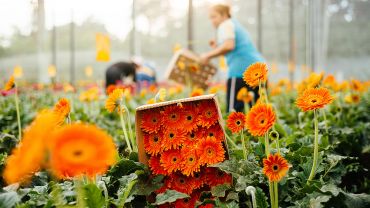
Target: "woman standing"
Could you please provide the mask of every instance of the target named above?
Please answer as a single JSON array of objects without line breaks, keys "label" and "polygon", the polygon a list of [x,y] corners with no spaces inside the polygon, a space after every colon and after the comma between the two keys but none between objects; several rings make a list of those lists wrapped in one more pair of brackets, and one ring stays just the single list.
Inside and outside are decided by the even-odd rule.
[{"label": "woman standing", "polygon": [[228,5],[218,4],[211,7],[209,13],[209,17],[213,25],[217,30],[216,41],[212,40],[211,39],[210,44],[213,49],[210,51],[201,55],[201,59],[204,64],[208,64],[211,59],[225,54],[228,66],[227,93],[227,111],[235,110],[242,112],[244,108],[244,102],[236,100],[236,96],[239,90],[243,87],[247,87],[249,91],[253,91],[255,96],[254,99],[258,100],[258,88],[253,89],[247,86],[243,80],[243,72],[252,64],[256,62],[263,62],[264,60],[262,56],[255,47],[252,42],[250,36],[244,27],[235,19],[231,17],[230,8]]}]

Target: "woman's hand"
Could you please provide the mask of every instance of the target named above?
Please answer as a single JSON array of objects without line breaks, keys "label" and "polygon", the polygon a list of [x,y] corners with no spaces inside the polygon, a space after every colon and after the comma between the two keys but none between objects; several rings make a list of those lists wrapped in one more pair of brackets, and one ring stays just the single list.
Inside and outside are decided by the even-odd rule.
[{"label": "woman's hand", "polygon": [[216,48],[217,46],[215,39],[211,39],[209,42],[210,47],[212,48]]},{"label": "woman's hand", "polygon": [[210,60],[210,56],[206,53],[204,53],[200,55],[200,60],[203,65],[208,65]]}]

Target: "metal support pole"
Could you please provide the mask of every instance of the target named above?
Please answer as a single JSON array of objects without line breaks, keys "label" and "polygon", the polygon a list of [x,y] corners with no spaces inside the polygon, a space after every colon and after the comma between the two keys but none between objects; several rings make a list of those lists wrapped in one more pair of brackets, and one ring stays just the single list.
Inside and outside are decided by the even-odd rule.
[{"label": "metal support pole", "polygon": [[258,50],[262,53],[262,38],[263,40],[262,33],[262,6],[263,0],[257,0],[257,46]]},{"label": "metal support pole", "polygon": [[73,11],[71,11],[71,15],[70,32],[70,83],[73,84],[75,83],[75,34],[74,30],[75,30]]},{"label": "metal support pole", "polygon": [[53,10],[53,20],[52,37],[51,42],[52,58],[51,63],[55,66],[57,67],[57,47],[56,40],[57,42],[56,33],[55,18],[55,14]]},{"label": "metal support pole", "polygon": [[136,5],[135,0],[132,0],[132,6],[131,17],[132,27],[130,39],[129,49],[129,53],[130,57],[135,56],[136,54]]},{"label": "metal support pole", "polygon": [[294,82],[294,74],[296,66],[295,53],[295,43],[294,24],[294,0],[290,0],[289,5],[289,37],[290,41],[289,54],[289,62],[288,60],[289,66],[289,76],[291,84],[295,83]]},{"label": "metal support pole", "polygon": [[188,23],[187,27],[188,31],[188,38],[187,36],[188,40],[187,42],[188,48],[189,50],[193,50],[194,49],[193,46],[193,2],[194,1],[190,0],[188,2]]}]

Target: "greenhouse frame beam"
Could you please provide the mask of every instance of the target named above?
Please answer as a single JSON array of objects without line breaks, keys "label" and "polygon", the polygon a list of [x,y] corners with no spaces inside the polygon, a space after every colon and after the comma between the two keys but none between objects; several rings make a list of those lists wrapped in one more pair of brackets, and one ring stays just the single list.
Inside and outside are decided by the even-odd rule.
[{"label": "greenhouse frame beam", "polygon": [[187,30],[187,46],[189,50],[193,50],[194,49],[193,46],[193,2],[192,0],[188,0],[188,13]]}]

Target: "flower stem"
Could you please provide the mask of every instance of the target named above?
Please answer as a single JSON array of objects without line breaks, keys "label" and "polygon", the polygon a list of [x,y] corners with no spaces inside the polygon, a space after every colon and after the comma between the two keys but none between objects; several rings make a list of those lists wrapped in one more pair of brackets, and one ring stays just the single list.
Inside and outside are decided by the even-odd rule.
[{"label": "flower stem", "polygon": [[313,163],[312,167],[311,172],[308,179],[307,184],[314,178],[317,165],[318,155],[318,125],[317,110],[314,110],[314,143],[314,148]]},{"label": "flower stem", "polygon": [[21,123],[20,116],[19,101],[18,94],[18,90],[16,86],[15,88],[15,92],[14,96],[16,108],[17,117],[18,131],[18,139],[21,140],[22,134]]},{"label": "flower stem", "polygon": [[275,206],[275,199],[273,187],[273,182],[270,182],[269,180],[269,188],[270,200],[271,208],[274,208]]},{"label": "flower stem", "polygon": [[133,146],[134,151],[138,152],[136,151],[138,151],[135,139],[133,135],[133,129],[132,131],[131,121],[130,114],[128,108],[124,105],[123,104],[126,114],[126,115],[128,119],[128,125],[130,136],[131,143]]},{"label": "flower stem", "polygon": [[225,135],[225,136],[227,140],[234,148],[239,149],[238,147],[232,139],[226,134]]},{"label": "flower stem", "polygon": [[241,131],[241,137],[243,152],[243,156],[246,161],[247,158],[247,153],[244,137],[244,133],[245,132]]},{"label": "flower stem", "polygon": [[261,84],[261,80],[259,78],[259,87],[258,91],[259,95],[259,98],[261,98],[261,88],[262,88]]},{"label": "flower stem", "polygon": [[265,152],[267,158],[270,153],[269,144],[268,132],[266,132],[265,135]]},{"label": "flower stem", "polygon": [[267,94],[267,84],[266,81],[264,85],[266,86],[264,86],[265,94],[266,104],[270,103],[269,102]]},{"label": "flower stem", "polygon": [[125,140],[128,147],[130,154],[132,151],[132,150],[129,139],[128,138],[126,127],[123,116],[123,113],[121,112],[119,112],[120,119],[122,128],[124,133]]},{"label": "flower stem", "polygon": [[327,135],[328,133],[328,127],[326,115],[325,110],[321,111],[323,112],[323,114],[325,125],[325,129]]},{"label": "flower stem", "polygon": [[280,207],[278,205],[278,182],[273,182],[274,188],[274,196],[275,204],[275,208],[276,208]]}]

